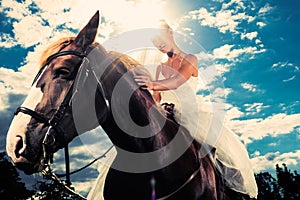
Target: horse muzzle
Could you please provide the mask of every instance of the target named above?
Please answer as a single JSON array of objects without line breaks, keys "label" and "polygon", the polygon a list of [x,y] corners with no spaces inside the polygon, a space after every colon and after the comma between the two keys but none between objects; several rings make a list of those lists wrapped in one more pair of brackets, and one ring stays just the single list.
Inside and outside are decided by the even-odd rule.
[{"label": "horse muzzle", "polygon": [[9,147],[7,149],[8,156],[10,157],[14,165],[15,166],[19,169],[23,171],[27,174],[32,174],[41,171],[43,168],[42,160],[40,163],[34,164],[26,157],[28,157],[28,153],[27,146],[24,141],[24,140],[21,136],[17,135],[10,143]]}]

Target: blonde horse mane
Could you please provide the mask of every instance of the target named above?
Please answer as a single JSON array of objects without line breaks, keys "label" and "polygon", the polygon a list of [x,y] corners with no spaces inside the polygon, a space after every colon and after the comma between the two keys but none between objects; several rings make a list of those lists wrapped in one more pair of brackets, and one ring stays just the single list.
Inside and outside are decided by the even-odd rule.
[{"label": "blonde horse mane", "polygon": [[149,71],[140,63],[136,60],[130,56],[126,54],[121,53],[113,51],[108,52],[114,57],[120,61],[120,62],[124,63],[125,67],[135,75],[142,75],[152,77]]},{"label": "blonde horse mane", "polygon": [[[49,56],[50,56],[60,51],[72,43],[75,39],[75,37],[63,37],[49,45],[42,53],[40,59],[39,64],[39,68],[41,68],[46,62]],[[146,75],[150,77],[152,77],[151,76],[148,70],[141,65],[138,61],[129,56],[128,55],[113,51],[108,52],[113,56],[117,58],[118,58],[119,61],[123,62],[128,70],[132,70],[133,73],[137,75]],[[98,44],[96,42],[92,44],[94,45]]]}]

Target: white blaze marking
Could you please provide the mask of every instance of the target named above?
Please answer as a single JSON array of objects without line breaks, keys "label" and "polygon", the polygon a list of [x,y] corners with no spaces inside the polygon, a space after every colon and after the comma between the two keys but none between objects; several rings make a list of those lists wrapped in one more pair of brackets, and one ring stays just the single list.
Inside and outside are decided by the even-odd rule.
[{"label": "white blaze marking", "polygon": [[[7,134],[7,145],[6,147],[8,155],[10,156],[15,153],[13,152],[15,147],[16,137],[20,135],[23,139],[23,143],[24,142],[26,141],[25,137],[26,128],[32,117],[29,115],[20,112],[17,116],[14,117]],[[39,78],[34,84],[31,88],[29,92],[27,97],[23,103],[22,106],[28,108],[32,110],[36,110],[35,109],[39,102],[40,103],[43,96],[41,89],[36,87],[36,84],[40,78]],[[41,74],[40,77],[41,77],[44,72],[46,68],[45,68]],[[27,144],[23,144],[24,147]]]},{"label": "white blaze marking", "polygon": [[37,88],[35,83],[31,88],[27,97],[24,102],[23,101],[22,107],[25,107],[30,109],[35,110],[36,107],[38,103],[40,103],[42,99],[43,95],[42,90],[41,92],[41,88]]}]

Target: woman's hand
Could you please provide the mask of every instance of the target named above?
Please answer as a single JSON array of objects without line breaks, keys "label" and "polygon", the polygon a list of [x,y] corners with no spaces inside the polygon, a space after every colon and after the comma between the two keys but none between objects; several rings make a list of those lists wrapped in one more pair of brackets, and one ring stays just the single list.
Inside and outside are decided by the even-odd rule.
[{"label": "woman's hand", "polygon": [[151,90],[153,90],[154,86],[154,82],[149,78],[151,77],[145,76],[139,75],[141,76],[134,76],[134,80],[136,81],[139,86],[141,86],[142,89]]}]

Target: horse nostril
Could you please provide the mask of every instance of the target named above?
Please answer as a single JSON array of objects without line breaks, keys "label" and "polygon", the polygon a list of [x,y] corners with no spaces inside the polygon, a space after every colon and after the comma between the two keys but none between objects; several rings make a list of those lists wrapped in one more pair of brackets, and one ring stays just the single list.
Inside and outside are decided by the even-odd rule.
[{"label": "horse nostril", "polygon": [[23,151],[21,151],[24,146],[23,144],[23,140],[21,136],[17,136],[16,140],[16,144],[15,151],[14,150],[17,159],[18,158],[21,156],[22,152]]}]

